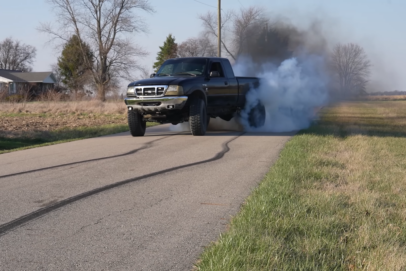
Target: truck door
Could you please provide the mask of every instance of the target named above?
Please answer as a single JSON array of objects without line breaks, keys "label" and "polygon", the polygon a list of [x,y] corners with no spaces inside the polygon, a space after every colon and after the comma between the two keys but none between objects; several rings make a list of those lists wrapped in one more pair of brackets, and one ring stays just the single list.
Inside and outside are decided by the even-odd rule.
[{"label": "truck door", "polygon": [[[220,59],[217,61],[212,61],[210,65],[209,73],[209,80],[207,81],[208,95],[208,106],[219,107],[226,107],[233,106],[237,104],[238,92],[238,84],[235,89],[235,84],[232,78],[229,79],[224,71],[222,64]],[[218,76],[210,76],[210,74],[214,74],[211,72],[217,73]],[[234,78],[234,79],[236,83],[236,79]]]},{"label": "truck door", "polygon": [[[223,65],[222,66],[226,76],[229,88],[228,90],[229,100],[234,103],[233,105],[237,106],[237,104],[239,97],[239,88],[238,81],[235,76],[229,60],[225,59],[222,59],[221,61]],[[235,96],[233,97],[230,96]]]}]

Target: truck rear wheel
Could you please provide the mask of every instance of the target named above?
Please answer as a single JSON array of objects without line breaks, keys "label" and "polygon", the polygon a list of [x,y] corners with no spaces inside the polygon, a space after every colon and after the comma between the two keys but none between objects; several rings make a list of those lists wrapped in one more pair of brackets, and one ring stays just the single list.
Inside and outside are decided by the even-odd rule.
[{"label": "truck rear wheel", "polygon": [[256,106],[251,109],[248,116],[249,125],[252,127],[257,128],[264,126],[265,122],[266,114],[265,108],[259,101]]},{"label": "truck rear wheel", "polygon": [[189,112],[189,119],[190,129],[193,135],[196,136],[200,136],[205,135],[207,127],[208,122],[207,118],[208,118],[206,110],[206,106],[204,101],[202,99],[195,97],[195,98],[191,100]]},{"label": "truck rear wheel", "polygon": [[143,119],[142,115],[138,112],[133,110],[129,110],[128,113],[128,122],[130,130],[131,135],[134,137],[143,136],[145,135],[146,127],[146,123]]}]

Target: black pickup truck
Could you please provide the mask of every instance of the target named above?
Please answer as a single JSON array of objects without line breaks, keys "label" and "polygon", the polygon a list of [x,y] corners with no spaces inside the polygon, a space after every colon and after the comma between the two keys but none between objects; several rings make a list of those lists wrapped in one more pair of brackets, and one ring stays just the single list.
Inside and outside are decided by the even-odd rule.
[{"label": "black pickup truck", "polygon": [[[236,77],[228,59],[218,58],[190,57],[192,58],[179,58],[166,60],[156,73],[151,75],[151,78],[133,82],[128,85],[126,103],[128,110],[128,123],[132,136],[144,136],[147,121],[177,124],[183,122],[189,122],[192,135],[204,135],[211,117],[219,117],[228,121],[245,107],[247,93],[250,89],[259,87],[259,79],[254,77]],[[265,108],[259,103],[248,112],[250,126],[259,127],[265,123]]]}]

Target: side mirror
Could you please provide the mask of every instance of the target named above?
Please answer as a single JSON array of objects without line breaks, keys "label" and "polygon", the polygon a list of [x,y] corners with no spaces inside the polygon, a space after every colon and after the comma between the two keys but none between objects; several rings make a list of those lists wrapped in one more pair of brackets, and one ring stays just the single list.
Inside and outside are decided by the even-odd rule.
[{"label": "side mirror", "polygon": [[220,77],[220,73],[217,71],[211,71],[210,73],[210,77]]},{"label": "side mirror", "polygon": [[152,78],[156,76],[156,74],[154,73],[150,75],[150,78]]}]

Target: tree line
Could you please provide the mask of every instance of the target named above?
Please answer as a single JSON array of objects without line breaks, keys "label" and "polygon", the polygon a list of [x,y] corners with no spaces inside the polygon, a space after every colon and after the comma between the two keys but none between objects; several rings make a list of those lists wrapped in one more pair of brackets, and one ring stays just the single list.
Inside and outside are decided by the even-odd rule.
[{"label": "tree line", "polygon": [[[266,13],[263,9],[256,7],[248,7],[235,11],[225,11],[222,20],[222,38],[221,42],[222,50],[228,58],[235,62],[242,56],[249,56],[258,67],[265,63],[271,63],[277,66],[283,61],[292,57],[300,57],[304,55],[322,55],[325,60],[325,66],[331,81],[336,84],[329,84],[332,89],[346,96],[365,94],[371,67],[371,63],[363,48],[359,44],[335,44],[331,50],[317,24],[312,25],[309,30],[301,30],[283,21],[273,21],[266,17]],[[189,39],[177,45],[174,35],[168,35],[157,56],[153,69],[157,70],[165,60],[178,57],[217,56],[216,44],[218,35],[217,16],[213,11],[199,16],[203,29],[199,37]]]},{"label": "tree line", "polygon": [[[95,90],[99,99],[104,101],[108,92],[118,88],[119,79],[134,81],[134,71],[139,71],[143,77],[148,77],[149,69],[142,66],[137,61],[148,53],[128,37],[134,33],[146,32],[146,26],[138,12],[150,13],[155,12],[148,0],[49,0],[59,19],[58,24],[42,23],[38,30],[47,33],[52,40],[62,42],[62,49],[53,70],[63,87],[68,89],[75,96]],[[356,44],[337,44],[331,51],[322,41],[308,45],[309,33],[282,22],[273,22],[265,16],[265,11],[257,7],[248,7],[235,11],[231,10],[223,12],[221,29],[223,39],[221,40],[222,50],[228,58],[235,61],[242,56],[249,56],[257,63],[270,62],[276,65],[286,59],[296,55],[300,51],[307,50],[309,54],[324,54],[328,60],[331,76],[337,79],[339,91],[346,93],[357,94],[365,92],[370,72],[371,64],[363,48]],[[217,56],[216,40],[217,36],[217,15],[213,12],[199,15],[203,31],[196,37],[192,37],[178,44],[173,35],[169,34],[158,52],[156,61],[152,68],[156,71],[166,59],[181,57],[212,57]],[[36,55],[36,48],[8,37],[0,43],[0,69],[30,71]],[[316,31],[311,38],[320,34]]]}]

